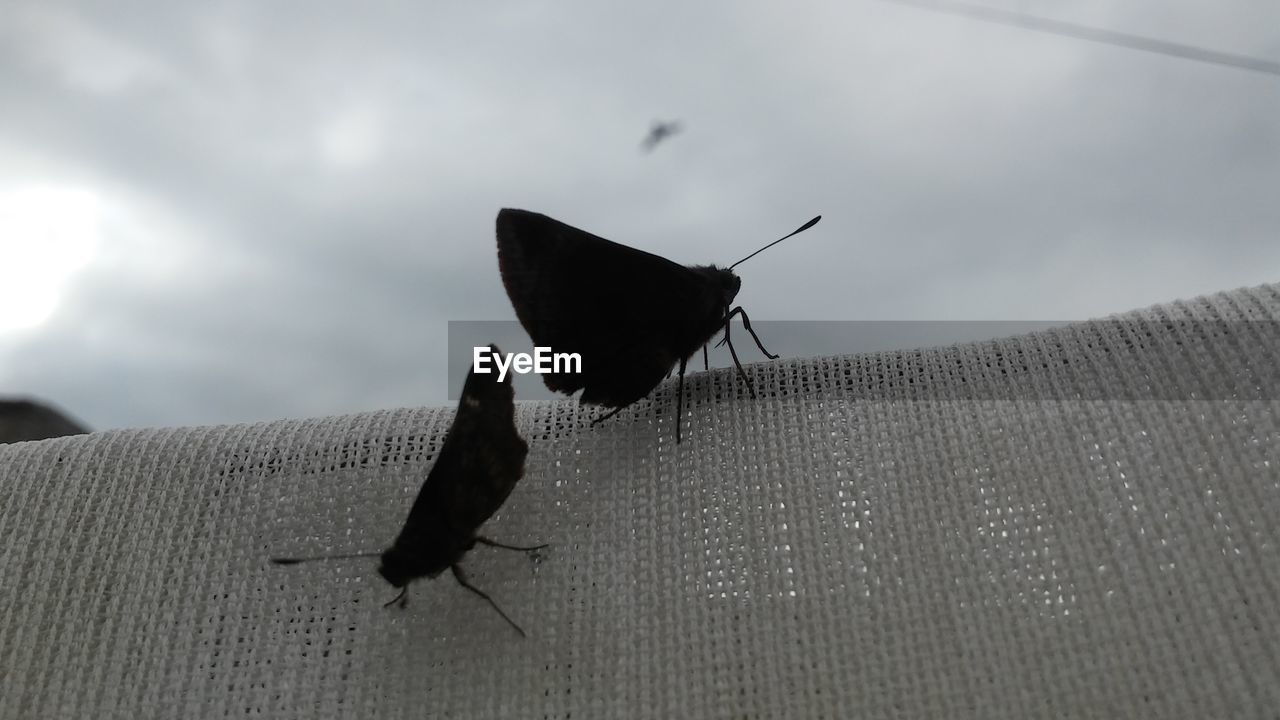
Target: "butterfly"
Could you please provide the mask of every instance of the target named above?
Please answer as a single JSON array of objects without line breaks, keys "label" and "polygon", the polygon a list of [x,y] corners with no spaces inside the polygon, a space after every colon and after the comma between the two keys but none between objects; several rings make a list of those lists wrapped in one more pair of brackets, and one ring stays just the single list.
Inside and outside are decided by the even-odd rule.
[{"label": "butterfly", "polygon": [[667,138],[676,134],[682,130],[682,124],[678,121],[654,121],[650,131],[641,144],[641,148],[646,152],[650,152],[661,142]]},{"label": "butterfly", "polygon": [[[477,544],[532,553],[548,545],[525,547],[504,544],[478,534],[478,528],[501,507],[523,474],[528,445],[515,429],[512,378],[497,379],[497,373],[477,373],[475,367],[467,375],[454,421],[400,532],[389,549],[381,553],[365,553],[303,558],[272,558],[274,564],[290,565],[313,560],[380,556],[379,575],[402,592],[386,604],[405,603],[409,581],[422,577],[433,578],[448,569],[460,585],[485,600],[523,636],[524,632],[489,595],[470,583],[459,562]],[[491,344],[488,349],[494,360],[501,352]]]},{"label": "butterfly", "polygon": [[613,409],[592,422],[596,424],[649,394],[678,363],[676,441],[680,442],[683,383],[688,358],[702,347],[706,366],[706,343],[722,330],[739,375],[755,395],[730,338],[730,321],[737,315],[763,355],[775,360],[757,337],[742,306],[732,306],[742,283],[732,268],[775,244],[815,225],[821,216],[728,267],[680,265],[666,258],[604,239],[541,214],[505,208],[497,215],[496,228],[499,268],[504,285],[518,318],[536,345],[581,356],[581,373],[543,373],[543,381],[550,390],[570,394],[582,390],[580,401]]}]

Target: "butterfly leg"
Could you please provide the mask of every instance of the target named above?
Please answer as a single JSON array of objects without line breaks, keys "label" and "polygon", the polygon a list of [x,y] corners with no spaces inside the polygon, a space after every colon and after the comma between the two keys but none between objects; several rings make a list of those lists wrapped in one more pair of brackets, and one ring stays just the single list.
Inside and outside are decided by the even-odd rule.
[{"label": "butterfly leg", "polygon": [[752,328],[748,317],[743,308],[740,306],[731,311],[727,317],[726,321],[736,315],[741,315],[744,327],[750,334],[758,347],[764,355],[770,359],[778,359],[780,355],[771,354],[762,344],[760,340]]},{"label": "butterfly leg", "polygon": [[704,343],[702,350],[703,350],[704,362],[704,371],[709,371],[708,345],[708,343]]},{"label": "butterfly leg", "polygon": [[464,573],[460,565],[455,564],[451,566],[452,573],[459,584],[485,600],[497,611],[499,615],[511,625],[523,637],[527,637],[525,633],[498,605],[490,596],[470,583],[466,578]]},{"label": "butterfly leg", "polygon": [[592,420],[590,424],[593,426],[617,414],[627,406],[620,406]]},{"label": "butterfly leg", "polygon": [[401,608],[403,609],[407,604],[407,584],[401,588],[400,593],[391,600],[383,605],[384,608],[389,607],[399,602]]},{"label": "butterfly leg", "polygon": [[676,443],[679,444],[681,440],[681,430],[683,390],[683,384],[686,368],[687,358],[682,358],[680,363],[677,395],[676,430]]},{"label": "butterfly leg", "polygon": [[518,546],[510,545],[498,542],[486,537],[480,536],[476,536],[475,542],[492,547],[525,552],[532,562],[536,564],[541,562],[542,556],[538,551],[550,546],[548,544],[543,544],[535,546]]},{"label": "butterfly leg", "polygon": [[479,543],[492,547],[527,552],[532,552],[549,547],[549,544],[543,544],[535,546],[518,546],[510,545],[498,542],[486,537],[478,536],[474,539]]},{"label": "butterfly leg", "polygon": [[746,374],[738,357],[735,349],[730,339],[730,319],[733,315],[727,313],[724,326],[724,342],[728,347],[739,375],[747,386],[752,397],[756,397],[753,386]]}]

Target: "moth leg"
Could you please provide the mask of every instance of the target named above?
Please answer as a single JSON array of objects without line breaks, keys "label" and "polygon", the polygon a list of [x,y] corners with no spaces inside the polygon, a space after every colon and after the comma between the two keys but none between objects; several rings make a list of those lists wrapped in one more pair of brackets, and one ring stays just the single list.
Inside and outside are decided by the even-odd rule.
[{"label": "moth leg", "polygon": [[680,363],[677,395],[676,432],[676,443],[679,444],[681,440],[682,400],[683,400],[683,384],[686,368],[687,358],[682,358]]},{"label": "moth leg", "polygon": [[747,386],[752,397],[756,397],[753,386],[746,374],[738,357],[735,349],[730,339],[730,320],[732,314],[726,314],[724,329],[724,342],[729,349],[739,375]]},{"label": "moth leg", "polygon": [[486,537],[478,536],[474,539],[479,543],[492,547],[518,551],[531,552],[549,547],[549,543],[540,545],[527,547],[510,545],[498,542]]},{"label": "moth leg", "polygon": [[592,420],[590,424],[593,426],[617,414],[625,408],[625,406],[620,406]]},{"label": "moth leg", "polygon": [[550,543],[527,547],[510,545],[498,542],[486,537],[480,536],[476,536],[475,542],[492,547],[524,552],[531,561],[536,564],[541,562],[542,556],[539,551],[548,547]]},{"label": "moth leg", "polygon": [[[758,347],[764,355],[770,359],[778,359],[780,355],[771,354],[762,344],[760,340],[752,328],[748,317],[743,308],[740,306],[731,311],[727,317],[726,321],[736,315],[741,315],[744,327],[750,334]],[[726,332],[726,340],[727,338],[727,330]]]},{"label": "moth leg", "polygon": [[455,564],[450,567],[455,578],[460,585],[487,601],[498,613],[506,621],[523,637],[527,637],[525,632],[506,614],[490,596],[470,583],[466,578],[464,573],[460,565]]},{"label": "moth leg", "polygon": [[408,584],[402,587],[400,593],[391,600],[383,605],[384,608],[389,607],[399,602],[400,606],[402,609],[407,606],[407,592]]},{"label": "moth leg", "polygon": [[704,358],[704,371],[709,371],[708,346],[709,343],[704,343],[702,350]]}]

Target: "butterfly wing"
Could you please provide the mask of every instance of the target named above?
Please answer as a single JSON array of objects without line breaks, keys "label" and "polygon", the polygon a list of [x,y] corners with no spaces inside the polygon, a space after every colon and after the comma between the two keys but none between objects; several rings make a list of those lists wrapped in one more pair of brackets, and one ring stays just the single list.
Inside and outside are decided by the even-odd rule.
[{"label": "butterfly wing", "polygon": [[[513,393],[510,373],[500,382],[496,372],[481,374],[472,369],[465,382],[457,412],[439,454],[412,507],[403,529],[389,553],[394,559],[383,564],[399,566],[406,577],[432,575],[452,565],[470,546],[477,529],[501,507],[523,473],[528,446],[518,433],[514,421]],[[497,347],[490,345],[491,352],[498,353]]]},{"label": "butterfly wing", "polygon": [[548,389],[569,394],[583,389],[582,401],[614,407],[625,406],[647,395],[682,357],[686,357],[706,340],[705,325],[717,326],[723,310],[719,289],[698,272],[661,257],[605,239],[537,213],[504,208],[497,217],[498,260],[503,282],[519,318],[535,345],[582,355],[582,374],[543,374]]}]

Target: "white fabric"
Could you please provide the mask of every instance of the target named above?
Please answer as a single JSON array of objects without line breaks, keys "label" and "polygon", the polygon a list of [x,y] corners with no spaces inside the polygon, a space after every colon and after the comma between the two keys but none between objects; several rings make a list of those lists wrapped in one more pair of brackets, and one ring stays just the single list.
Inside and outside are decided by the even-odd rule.
[{"label": "white fabric", "polygon": [[520,403],[516,419],[531,448],[525,477],[484,532],[502,542],[553,544],[536,563],[519,553],[479,547],[463,560],[471,578],[528,631],[526,640],[448,575],[411,585],[407,610],[381,607],[394,595],[369,558],[293,567],[269,566],[268,556],[384,549],[396,535],[452,416],[453,408],[409,409],[267,424],[115,431],[0,447],[0,718],[423,717],[813,717],[844,718],[1273,717],[1280,705],[1280,405],[1276,398],[1280,284],[1228,293],[1016,338],[920,351],[782,361],[748,366],[760,399],[751,399],[729,370],[689,376],[684,443],[674,445],[674,383],[596,428],[574,401]]}]

